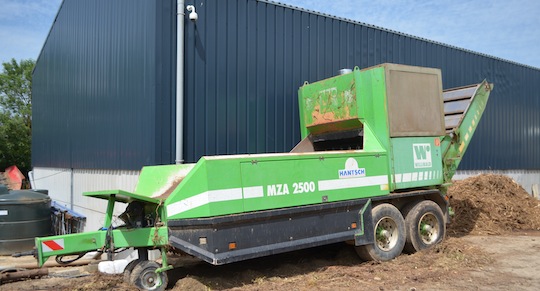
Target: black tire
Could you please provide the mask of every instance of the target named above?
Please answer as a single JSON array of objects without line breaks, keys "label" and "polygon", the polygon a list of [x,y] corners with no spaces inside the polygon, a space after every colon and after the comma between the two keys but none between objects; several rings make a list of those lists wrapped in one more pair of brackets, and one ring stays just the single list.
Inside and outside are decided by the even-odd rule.
[{"label": "black tire", "polygon": [[160,291],[164,290],[167,286],[168,282],[168,278],[166,272],[162,272],[158,274],[154,271],[160,267],[156,262],[152,261],[142,261],[136,264],[131,273],[130,279],[130,283],[136,286],[140,290],[155,290]]},{"label": "black tire", "polygon": [[142,261],[141,259],[136,259],[132,261],[128,263],[128,264],[125,268],[123,274],[123,278],[124,282],[128,283],[132,283],[131,282],[130,280],[132,271],[136,265]]},{"label": "black tire", "polygon": [[374,242],[371,244],[355,247],[356,251],[360,258],[366,261],[374,260],[375,261],[388,261],[393,259],[400,255],[403,249],[406,240],[405,223],[404,219],[399,210],[394,206],[390,204],[382,204],[372,208],[372,217],[374,228]]},{"label": "black tire", "polygon": [[442,241],[445,237],[446,227],[444,219],[444,215],[440,207],[433,201],[426,200],[418,203],[404,213],[405,217],[405,223],[407,235],[404,251],[408,253],[413,253],[421,250],[430,248]]}]

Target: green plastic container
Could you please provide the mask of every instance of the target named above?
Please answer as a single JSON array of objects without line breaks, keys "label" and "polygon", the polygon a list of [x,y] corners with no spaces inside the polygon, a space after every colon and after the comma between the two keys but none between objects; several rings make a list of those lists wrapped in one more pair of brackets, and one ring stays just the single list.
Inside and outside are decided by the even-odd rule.
[{"label": "green plastic container", "polygon": [[35,243],[34,241],[35,237],[47,236],[51,234],[51,223],[50,210],[51,200],[47,195],[33,191],[25,190],[9,191],[4,185],[0,185],[0,255],[10,255],[14,253],[32,250]]}]

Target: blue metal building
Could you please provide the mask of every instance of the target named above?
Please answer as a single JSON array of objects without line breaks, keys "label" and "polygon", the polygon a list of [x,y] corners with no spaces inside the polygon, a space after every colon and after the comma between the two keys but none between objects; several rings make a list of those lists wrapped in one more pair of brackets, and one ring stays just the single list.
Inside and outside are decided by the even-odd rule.
[{"label": "blue metal building", "polygon": [[[312,82],[335,75],[340,68],[364,68],[386,62],[438,68],[442,69],[443,87],[448,88],[476,83],[486,78],[495,84],[487,109],[460,169],[540,169],[540,115],[540,69],[477,53],[357,22],[261,0],[186,0],[196,7],[199,18],[195,23],[185,17],[184,122],[184,157],[187,162],[194,162],[203,155],[289,151],[300,139],[297,100],[297,90],[305,81]],[[64,0],[37,62],[33,78],[33,124],[32,161],[34,167],[84,169],[136,170],[145,165],[174,163],[176,28],[176,0],[112,0]]]}]

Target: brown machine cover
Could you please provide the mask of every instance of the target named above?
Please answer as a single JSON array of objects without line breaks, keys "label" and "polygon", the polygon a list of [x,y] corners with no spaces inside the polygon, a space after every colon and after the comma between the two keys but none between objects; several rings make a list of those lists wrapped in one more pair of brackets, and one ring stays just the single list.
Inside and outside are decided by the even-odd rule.
[{"label": "brown machine cover", "polygon": [[386,72],[386,84],[390,133],[391,137],[437,136],[445,135],[444,112],[443,106],[441,73],[439,69],[418,67],[394,64],[382,64]]}]

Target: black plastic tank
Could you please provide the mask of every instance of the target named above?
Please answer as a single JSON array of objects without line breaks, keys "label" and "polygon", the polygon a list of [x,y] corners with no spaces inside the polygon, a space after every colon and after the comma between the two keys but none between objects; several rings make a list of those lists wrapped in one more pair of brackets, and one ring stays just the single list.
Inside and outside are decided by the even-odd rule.
[{"label": "black plastic tank", "polygon": [[34,238],[51,235],[51,219],[50,212],[51,200],[49,196],[35,191],[27,190],[17,190],[9,191],[4,185],[0,184],[0,255],[10,255],[14,253],[32,250],[34,246]]}]

